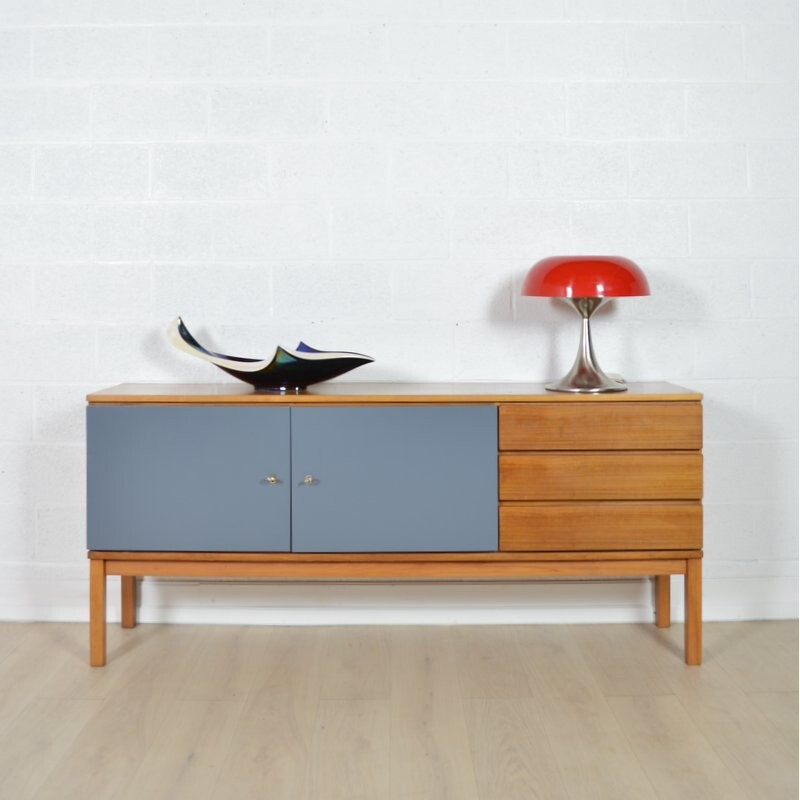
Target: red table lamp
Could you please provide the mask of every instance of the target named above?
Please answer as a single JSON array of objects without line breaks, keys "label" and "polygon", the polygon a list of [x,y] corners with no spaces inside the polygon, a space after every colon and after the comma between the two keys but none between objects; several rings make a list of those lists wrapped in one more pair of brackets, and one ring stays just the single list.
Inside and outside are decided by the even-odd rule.
[{"label": "red table lamp", "polygon": [[561,298],[571,303],[582,318],[582,329],[578,352],[571,370],[560,381],[545,386],[552,391],[598,393],[603,392],[626,391],[627,385],[607,376],[596,362],[591,339],[590,316],[611,297],[650,295],[648,282],[642,270],[631,260],[618,256],[552,256],[539,261],[529,270],[522,287],[522,295]]}]

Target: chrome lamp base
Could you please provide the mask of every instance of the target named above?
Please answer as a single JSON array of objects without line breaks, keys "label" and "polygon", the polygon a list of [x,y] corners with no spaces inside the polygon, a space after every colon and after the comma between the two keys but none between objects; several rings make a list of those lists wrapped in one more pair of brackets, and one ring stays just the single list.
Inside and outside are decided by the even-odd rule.
[{"label": "chrome lamp base", "polygon": [[588,298],[565,298],[576,310],[581,317],[582,323],[581,334],[578,351],[572,368],[560,381],[548,384],[544,387],[550,391],[580,393],[598,393],[627,391],[627,387],[624,382],[614,379],[605,374],[597,363],[593,350],[590,326],[590,316],[605,302],[605,298],[590,297]]}]

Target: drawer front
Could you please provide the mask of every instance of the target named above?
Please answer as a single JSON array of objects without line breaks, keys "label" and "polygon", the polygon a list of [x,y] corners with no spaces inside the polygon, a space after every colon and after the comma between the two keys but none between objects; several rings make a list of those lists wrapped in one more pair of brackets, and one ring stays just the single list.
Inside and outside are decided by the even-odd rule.
[{"label": "drawer front", "polygon": [[341,408],[292,408],[292,552],[496,551],[498,539],[497,487],[497,414],[495,406],[393,406]]},{"label": "drawer front", "polygon": [[500,500],[623,500],[700,499],[702,495],[702,455],[698,453],[654,452],[629,452],[623,453],[604,452],[594,453],[501,454],[499,460]]},{"label": "drawer front", "polygon": [[649,450],[668,449],[684,450],[702,449],[702,410],[699,402],[621,402],[502,404],[499,410],[499,450]]},{"label": "drawer front", "polygon": [[533,551],[698,549],[702,547],[702,507],[699,502],[677,503],[568,503],[548,503],[504,505],[500,507],[500,551]]}]

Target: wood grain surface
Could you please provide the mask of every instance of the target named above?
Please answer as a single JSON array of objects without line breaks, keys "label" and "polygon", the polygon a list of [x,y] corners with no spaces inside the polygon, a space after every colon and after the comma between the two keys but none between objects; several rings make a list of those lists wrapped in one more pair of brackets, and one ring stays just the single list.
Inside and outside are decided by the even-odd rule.
[{"label": "wood grain surface", "polygon": [[598,502],[570,503],[566,502],[514,503],[502,503],[499,510],[500,551],[632,550],[651,547],[656,550],[681,549],[696,549],[702,547],[702,505],[698,502]]},{"label": "wood grain surface", "polygon": [[[665,555],[645,553],[641,558],[599,559],[595,558],[525,559],[510,561],[354,562],[309,561],[302,563],[283,562],[231,561],[212,562],[135,560],[107,562],[106,575],[121,575],[178,577],[255,578],[283,580],[492,580],[500,581],[564,576],[641,576],[661,574],[683,574],[686,568],[686,559],[677,557],[668,550]],[[700,558],[700,551],[693,551],[692,557]]]},{"label": "wood grain surface", "polygon": [[600,406],[583,404],[502,404],[499,409],[499,450],[619,450],[702,449],[702,409],[699,402],[658,402],[644,403],[627,401]]},{"label": "wood grain surface", "polygon": [[60,800],[69,797],[180,799],[241,798],[354,800],[429,798],[467,800],[654,800],[658,798],[792,799],[797,797],[797,620],[789,621],[707,623],[707,657],[703,667],[692,671],[672,655],[681,648],[682,625],[662,630],[649,625],[312,627],[141,625],[127,632],[115,625],[108,634],[112,658],[107,670],[91,670],[85,663],[86,624],[0,623],[0,782],[3,797]]},{"label": "wood grain surface", "polygon": [[89,559],[106,561],[107,574],[118,575],[116,562],[134,561],[141,562],[209,562],[220,563],[231,562],[240,563],[253,562],[267,565],[321,563],[410,564],[409,569],[416,563],[448,562],[453,565],[470,562],[481,562],[489,564],[501,564],[511,562],[581,560],[595,561],[606,560],[634,560],[664,558],[695,558],[703,555],[697,550],[632,550],[626,551],[561,552],[521,553],[508,552],[422,553],[306,553],[162,552],[128,551],[88,551]]},{"label": "wood grain surface", "polygon": [[257,391],[245,383],[193,384],[152,384],[126,383],[93,392],[86,397],[90,404],[210,404],[215,405],[238,404],[286,404],[309,405],[409,403],[486,403],[509,402],[584,403],[595,404],[616,403],[632,398],[644,402],[671,401],[700,401],[702,394],[664,382],[631,383],[627,392],[589,395],[548,392],[540,383],[413,383],[328,381],[298,393]]},{"label": "wood grain surface", "polygon": [[635,452],[616,452],[564,453],[502,453],[499,458],[499,486],[500,500],[616,500],[700,499],[702,495],[702,454],[693,452]]}]

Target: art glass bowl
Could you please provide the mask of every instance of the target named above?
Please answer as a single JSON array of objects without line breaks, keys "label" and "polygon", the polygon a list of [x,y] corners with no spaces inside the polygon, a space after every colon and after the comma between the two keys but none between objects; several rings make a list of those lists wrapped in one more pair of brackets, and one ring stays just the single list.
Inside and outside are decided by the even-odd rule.
[{"label": "art glass bowl", "polygon": [[293,350],[278,345],[272,359],[258,359],[219,354],[204,348],[192,335],[179,316],[170,325],[167,331],[168,338],[177,348],[196,357],[214,364],[227,373],[254,386],[257,390],[276,391],[300,391],[313,384],[333,378],[375,360],[367,355],[350,352],[338,352],[317,350],[302,342]]}]

